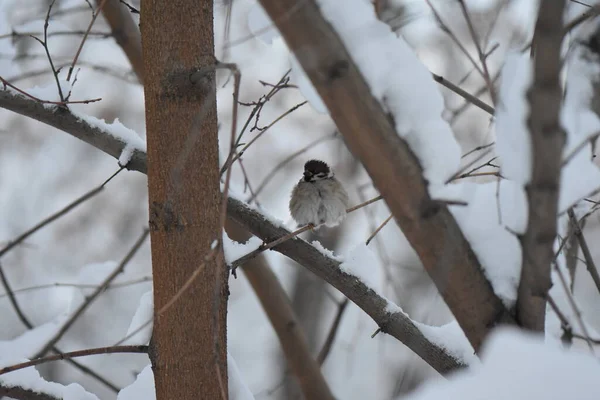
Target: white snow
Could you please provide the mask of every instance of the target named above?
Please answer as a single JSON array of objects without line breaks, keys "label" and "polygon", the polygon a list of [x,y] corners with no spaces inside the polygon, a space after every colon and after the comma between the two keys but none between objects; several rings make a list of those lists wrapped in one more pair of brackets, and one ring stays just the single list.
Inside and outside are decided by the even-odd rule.
[{"label": "white snow", "polygon": [[[561,115],[561,121],[567,133],[567,140],[563,154],[563,159],[569,159],[562,171],[559,201],[559,211],[564,212],[575,203],[600,187],[600,171],[591,160],[591,149],[590,138],[600,134],[600,119],[591,109],[597,88],[600,83],[600,58],[591,52],[586,46],[576,42],[567,60],[566,94]],[[588,24],[578,31],[578,41],[587,42],[599,25],[596,21]],[[595,102],[599,101],[596,97]]]},{"label": "white snow", "polygon": [[[406,140],[419,159],[426,179],[433,185],[442,184],[458,169],[460,157],[460,148],[449,125],[442,117],[444,110],[443,98],[429,72],[402,38],[393,33],[388,25],[380,21],[375,14],[372,2],[364,0],[347,0],[341,8],[337,0],[318,0],[323,17],[328,20],[339,35],[371,89],[371,94],[392,114],[398,134]],[[302,92],[317,110],[324,109],[323,103],[312,85],[303,72],[295,72],[301,68],[292,55],[290,58],[297,81]],[[256,27],[268,26],[272,23],[263,11],[252,11],[252,23]]]},{"label": "white snow", "polygon": [[436,190],[435,195],[440,198],[465,201],[468,206],[452,206],[448,208],[456,219],[463,233],[470,244],[495,292],[509,309],[513,305],[516,299],[521,270],[522,252],[518,238],[509,231],[521,232],[525,227],[524,222],[527,214],[526,199],[520,185],[508,180],[501,180],[499,188],[497,182],[480,183],[462,182],[445,186]]},{"label": "white snow", "polygon": [[[44,393],[62,400],[98,400],[98,397],[84,390],[79,384],[73,383],[66,386],[61,384],[47,381],[42,378],[35,367],[31,367],[23,369],[17,370],[6,374],[0,375],[0,385],[6,387],[19,387],[39,393]],[[23,359],[0,359],[0,368],[27,361]]]},{"label": "white snow", "polygon": [[68,317],[68,313],[63,313],[48,322],[25,332],[12,340],[0,341],[0,360],[7,359],[13,359],[28,358],[32,357],[39,352],[54,335],[61,329],[63,324]]},{"label": "white snow", "polygon": [[600,364],[598,360],[586,353],[580,353],[574,350],[567,351],[551,344],[544,344],[541,339],[530,334],[506,328],[500,328],[491,334],[482,351],[481,364],[473,364],[468,370],[457,373],[445,380],[437,380],[423,386],[411,395],[402,397],[403,400],[508,400],[531,400],[535,399],[554,400],[574,399],[579,400],[596,400],[600,391]]},{"label": "white snow", "polygon": [[479,363],[479,359],[476,355],[471,345],[457,321],[453,319],[450,323],[437,327],[413,321],[428,340],[445,349],[448,353],[469,366],[475,365]]},{"label": "white snow", "polygon": [[378,265],[378,263],[372,250],[363,242],[361,242],[343,257],[343,262],[341,263],[339,268],[344,272],[355,276],[359,279],[366,285],[376,290],[380,286],[378,280],[378,274],[373,273],[373,269]]},{"label": "white snow", "polygon": [[142,295],[139,302],[139,305],[132,319],[126,334],[127,340],[122,343],[125,344],[148,344],[151,337],[153,327],[153,323],[148,321],[153,321],[153,314],[154,310],[153,299],[153,291],[151,290]]},{"label": "white snow", "polygon": [[503,67],[500,82],[499,99],[496,109],[496,150],[501,162],[501,172],[503,176],[524,186],[530,181],[532,168],[531,149],[531,139],[527,124],[527,120],[530,110],[529,103],[526,98],[526,92],[531,85],[532,73],[531,60],[528,53],[520,53],[518,54],[509,54]]},{"label": "white snow", "polygon": [[392,32],[389,26],[377,18],[372,2],[364,0],[347,0],[341,8],[338,0],[318,0],[322,15],[329,21],[340,37],[370,87],[372,93],[393,116],[397,133],[406,140],[419,159],[424,171],[424,177],[433,185],[444,183],[458,168],[460,156],[460,148],[449,125],[442,117],[444,106],[443,98],[430,73],[403,39]]},{"label": "white snow", "polygon": [[[333,251],[324,247],[319,241],[315,240],[311,242],[312,246],[325,256],[332,259],[340,262],[344,262],[344,257],[340,256],[336,256]],[[347,271],[350,273],[352,272]]]},{"label": "white snow", "polygon": [[119,157],[118,162],[120,166],[126,166],[130,162],[132,157],[135,150],[135,149],[131,144],[127,143],[123,149]]},{"label": "white snow", "polygon": [[226,232],[223,230],[223,243],[225,258],[227,265],[231,265],[235,261],[253,251],[257,249],[263,242],[261,239],[255,236],[250,237],[246,243],[240,243],[229,238]]},{"label": "white snow", "polygon": [[71,109],[71,113],[78,118],[86,122],[91,126],[101,130],[107,133],[125,144],[125,147],[129,147],[131,152],[138,150],[146,153],[146,141],[138,134],[133,130],[124,126],[116,117],[113,123],[107,123],[104,119],[100,119]]},{"label": "white snow", "polygon": [[254,397],[242,378],[234,358],[227,352],[228,380],[229,400],[254,400]]},{"label": "white snow", "polygon": [[117,400],[156,400],[155,385],[153,373],[150,363],[139,373],[136,379],[133,383],[119,391],[117,398]]}]

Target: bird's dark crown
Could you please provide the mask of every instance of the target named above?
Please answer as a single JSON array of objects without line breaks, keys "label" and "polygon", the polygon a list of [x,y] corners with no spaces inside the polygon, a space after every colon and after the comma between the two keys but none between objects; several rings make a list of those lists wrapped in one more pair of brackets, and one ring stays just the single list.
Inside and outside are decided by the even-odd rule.
[{"label": "bird's dark crown", "polygon": [[319,160],[311,160],[306,162],[304,168],[304,181],[309,182],[315,182],[324,179],[332,178],[333,174],[330,169],[328,165],[324,162]]},{"label": "bird's dark crown", "polygon": [[324,162],[319,160],[310,160],[304,164],[304,170],[310,172],[315,175],[320,173],[329,174],[330,170],[329,166]]}]

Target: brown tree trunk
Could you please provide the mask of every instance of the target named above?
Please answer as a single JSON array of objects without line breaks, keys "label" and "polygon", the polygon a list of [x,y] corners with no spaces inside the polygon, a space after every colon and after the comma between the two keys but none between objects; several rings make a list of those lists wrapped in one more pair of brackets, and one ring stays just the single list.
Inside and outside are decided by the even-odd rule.
[{"label": "brown tree trunk", "polygon": [[[214,65],[213,1],[180,0],[160,1],[144,1],[141,12],[142,46],[144,62],[150,218],[154,291],[155,318],[153,335],[150,345],[150,356],[154,371],[157,399],[227,399],[226,331],[227,275],[221,247],[211,253],[211,244],[222,237],[219,222],[220,199],[215,81],[214,70],[199,79],[190,79],[191,75],[200,68]],[[163,313],[158,313],[176,294],[200,266],[200,274],[188,290]],[[203,265],[208,254],[213,254]]]}]

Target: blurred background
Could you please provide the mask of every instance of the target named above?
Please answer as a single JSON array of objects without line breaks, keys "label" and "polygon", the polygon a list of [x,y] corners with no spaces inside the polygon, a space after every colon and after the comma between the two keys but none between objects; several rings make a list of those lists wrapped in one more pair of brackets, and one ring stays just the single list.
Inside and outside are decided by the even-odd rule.
[{"label": "blurred background", "polygon": [[[123,171],[101,193],[31,237],[2,257],[1,265],[23,311],[34,326],[42,325],[78,305],[127,253],[148,222],[147,185],[144,174]],[[101,183],[119,169],[116,160],[65,133],[0,108],[0,248],[15,237]],[[304,161],[314,158],[328,162],[349,192],[352,206],[378,195],[360,163],[350,154],[330,118],[306,103],[270,128],[248,149],[233,170],[233,190],[285,223],[290,223],[288,203],[292,187],[301,177]],[[344,309],[331,352],[323,365],[324,374],[335,396],[340,399],[397,399],[427,379],[439,379],[437,373],[395,339],[381,334],[371,338],[378,326],[352,302]],[[492,105],[485,83],[447,28],[474,58],[477,54],[457,0],[434,0],[430,2],[443,21],[443,27],[428,4],[421,0],[378,0],[374,5],[378,16],[411,45],[429,69]],[[298,399],[302,397],[287,367],[277,337],[243,274],[229,282],[228,347],[249,387],[257,399]],[[77,64],[79,71],[71,99],[103,98],[99,103],[71,106],[74,110],[113,122],[115,118],[145,138],[144,93],[122,51],[112,37],[103,16],[98,17]],[[258,5],[250,0],[216,0],[214,25],[217,59],[236,63],[243,74],[239,101],[252,104],[268,93],[291,67],[289,54],[281,38],[274,36],[268,42],[254,36],[247,21]],[[413,319],[437,326],[451,321],[450,313],[396,224],[391,220],[368,245],[378,262],[370,267],[380,292],[403,308]],[[151,290],[150,246],[147,241],[112,287],[101,295],[58,343],[61,352],[110,345],[124,337],[143,294]],[[50,0],[1,0],[0,5],[0,76],[22,89],[54,84],[44,47],[27,35],[41,36]],[[496,80],[507,52],[525,49],[531,39],[537,4],[534,0],[466,0],[492,75]],[[274,252],[267,252],[267,261],[286,289],[315,354],[321,350],[344,296],[293,262]],[[70,64],[93,14],[86,0],[56,0],[50,18],[48,48],[57,67]],[[334,229],[323,229],[307,237],[342,255],[366,240],[390,214],[382,201],[352,213],[342,225]],[[445,114],[464,152],[495,141],[490,116],[440,85],[446,104]],[[82,358],[78,360],[119,389],[130,384],[149,361],[146,355],[125,354]],[[291,108],[305,100],[292,73],[289,87],[278,91],[262,108],[259,119],[251,121],[243,141],[247,143],[266,126]],[[116,399],[116,393],[105,384],[63,361],[38,367],[46,379],[64,383],[78,382],[102,399]],[[217,97],[223,160],[227,153],[232,111],[231,106],[232,84],[226,72],[219,72]],[[600,299],[583,267],[576,270],[575,293],[590,321],[600,330],[600,315],[592,308]],[[15,312],[4,289],[0,288],[0,341],[13,339],[28,329]],[[584,230],[589,243],[599,243],[599,214],[589,216]],[[243,126],[254,107],[241,105],[238,126]],[[568,14],[573,17],[585,11],[587,6],[571,1]],[[139,11],[141,0],[132,0],[127,3]],[[593,257],[598,258],[600,249],[592,247]]]}]

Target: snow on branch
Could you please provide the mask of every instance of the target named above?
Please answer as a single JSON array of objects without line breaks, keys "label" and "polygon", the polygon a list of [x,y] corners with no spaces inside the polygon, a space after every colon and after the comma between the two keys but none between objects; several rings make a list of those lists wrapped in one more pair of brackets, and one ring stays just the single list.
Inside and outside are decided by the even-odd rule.
[{"label": "snow on branch", "polygon": [[[348,272],[347,264],[342,267],[343,262],[331,256],[300,238],[296,237],[272,248],[297,262],[319,277],[326,281],[341,292],[370,316],[378,325],[380,330],[398,339],[434,368],[441,373],[446,373],[461,367],[465,366],[466,362],[452,355],[448,348],[455,347],[450,344],[445,345],[430,341],[411,319],[395,305],[374,291],[358,276]],[[229,217],[236,221],[265,242],[269,242],[289,234],[289,231],[272,223],[268,218],[240,201],[230,197],[228,201],[228,209]]]},{"label": "snow on branch", "polygon": [[[2,90],[0,86],[0,107],[39,121],[70,134],[116,158],[123,162],[130,161],[126,164],[128,169],[146,173],[146,150],[145,141],[132,130],[127,128],[117,121],[111,125],[97,118],[77,113],[65,108],[55,107],[50,107],[6,88]],[[124,152],[128,156],[128,160],[121,157]]]},{"label": "snow on branch", "polygon": [[363,164],[409,242],[414,249],[474,348],[478,350],[489,330],[500,323],[515,323],[482,270],[480,262],[445,202],[435,199],[430,191],[442,186],[457,169],[459,157],[458,146],[447,123],[442,118],[443,102],[432,78],[407,44],[376,16],[371,2],[364,0],[347,0],[342,8],[335,0],[305,0],[301,5],[295,0],[260,0],[261,4],[295,55],[324,102],[350,150]]},{"label": "snow on branch", "polygon": [[[466,362],[457,358],[441,344],[432,342],[404,313],[398,311],[397,307],[375,292],[354,275],[343,272],[340,267],[341,262],[325,255],[312,245],[297,238],[281,244],[273,249],[293,259],[306,268],[325,280],[345,295],[373,318],[383,332],[389,334],[399,340],[440,373],[447,373],[466,366]],[[5,91],[0,91],[0,106],[57,128],[86,142],[112,156],[118,158],[127,143],[109,130],[111,125],[92,125],[87,121],[91,118],[83,119],[66,110],[50,110],[33,100],[24,98]],[[270,241],[289,234],[287,230],[278,226],[267,217],[256,211],[251,209],[239,200],[229,197],[227,210],[229,217],[263,240]],[[145,150],[136,150],[127,168],[144,173],[147,173],[147,158]],[[448,343],[448,348],[454,348],[453,343]],[[454,354],[462,353],[454,349]]]}]

